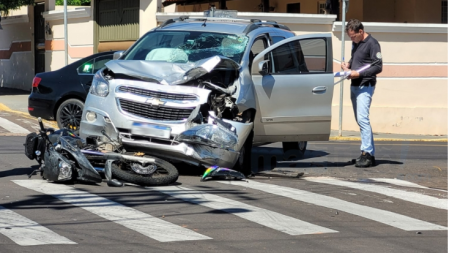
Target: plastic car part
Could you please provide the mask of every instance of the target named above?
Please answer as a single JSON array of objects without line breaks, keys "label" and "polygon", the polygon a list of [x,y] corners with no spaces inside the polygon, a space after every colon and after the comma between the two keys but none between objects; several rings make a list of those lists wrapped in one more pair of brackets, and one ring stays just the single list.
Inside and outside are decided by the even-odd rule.
[{"label": "plastic car part", "polygon": [[230,179],[240,180],[245,179],[245,176],[240,172],[230,169],[217,166],[211,166],[205,171],[201,179],[201,181],[205,181],[213,179],[218,180],[232,180]]}]

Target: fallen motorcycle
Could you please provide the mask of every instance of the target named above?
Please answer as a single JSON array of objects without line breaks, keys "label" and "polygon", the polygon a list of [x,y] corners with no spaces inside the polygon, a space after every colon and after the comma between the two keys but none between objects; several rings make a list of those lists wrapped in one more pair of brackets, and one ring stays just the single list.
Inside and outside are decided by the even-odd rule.
[{"label": "fallen motorcycle", "polygon": [[[71,131],[67,129],[61,129],[56,131],[51,128],[45,128],[40,118],[38,118],[40,129],[39,133],[30,133],[26,138],[25,145],[25,155],[32,160],[34,159],[41,165],[39,169],[33,172],[29,177],[38,171],[43,178],[53,182],[76,181],[74,180],[90,183],[99,183],[103,181],[100,173],[104,173],[108,186],[123,186],[123,183],[112,177],[114,177],[127,182],[145,186],[152,186],[165,185],[173,183],[178,179],[178,170],[171,164],[158,158],[146,156],[142,153],[126,153],[121,144],[113,141],[105,142],[98,142],[97,137],[91,137],[84,140],[79,137]],[[106,137],[110,138],[103,132]]]}]

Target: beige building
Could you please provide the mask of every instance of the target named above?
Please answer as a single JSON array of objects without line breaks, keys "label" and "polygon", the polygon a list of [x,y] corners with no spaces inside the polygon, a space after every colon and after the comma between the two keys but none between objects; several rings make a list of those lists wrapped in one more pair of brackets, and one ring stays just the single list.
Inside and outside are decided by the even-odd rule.
[{"label": "beige building", "polygon": [[[362,20],[366,31],[370,33],[380,42],[384,61],[383,71],[378,78],[378,82],[372,105],[371,114],[372,125],[375,132],[413,134],[448,135],[448,44],[447,1],[437,0],[351,0],[345,19],[356,18]],[[174,0],[159,1],[143,0],[116,0],[107,2],[125,2],[129,5],[105,6],[106,0],[96,0],[88,7],[71,7],[68,12],[68,59],[70,63],[93,53],[113,49],[126,49],[139,37],[152,28],[165,21],[182,15],[200,16],[210,7],[210,3],[196,3]],[[28,90],[31,88],[31,80],[36,72],[56,70],[65,64],[63,13],[61,6],[54,6],[54,0],[46,0],[40,7],[42,11],[36,11],[36,7],[25,7],[11,13],[9,17],[2,19],[3,30],[0,30],[0,87],[10,87]],[[333,35],[335,70],[338,71],[341,58],[341,28],[340,14],[323,14],[325,1],[295,0],[269,0],[269,12],[263,12],[262,0],[226,1],[227,10],[238,10],[238,18],[251,19],[273,20],[286,25],[297,34],[329,32]],[[345,81],[343,88],[343,130],[358,130],[353,115],[349,94],[350,81]],[[337,84],[334,91],[332,129],[339,129],[339,107],[341,86]],[[345,60],[350,58],[351,41],[345,36]],[[43,33],[43,38],[38,38],[38,32]],[[43,29],[35,23],[45,24]],[[114,24],[116,19],[123,23]]]}]

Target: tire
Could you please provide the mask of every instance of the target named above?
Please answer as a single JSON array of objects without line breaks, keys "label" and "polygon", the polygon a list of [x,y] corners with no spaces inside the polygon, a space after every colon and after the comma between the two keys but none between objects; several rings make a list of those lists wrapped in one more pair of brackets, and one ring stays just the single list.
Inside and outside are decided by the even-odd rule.
[{"label": "tire", "polygon": [[168,185],[176,182],[178,178],[179,174],[178,170],[170,163],[155,157],[155,162],[158,168],[153,175],[149,176],[143,175],[135,173],[129,166],[127,163],[118,163],[120,164],[113,163],[111,168],[113,177],[126,182],[132,183],[143,186],[157,186]]},{"label": "tire", "polygon": [[58,126],[61,129],[65,128],[74,131],[78,135],[83,111],[84,106],[83,102],[77,99],[68,99],[59,105],[56,115],[56,118]]},{"label": "tire", "polygon": [[241,149],[239,157],[233,169],[242,173],[246,176],[250,175],[252,174],[251,161],[251,153],[253,141],[253,131],[251,131],[246,141]]},{"label": "tire", "polygon": [[290,157],[294,156],[298,158],[302,158],[303,157],[306,150],[307,145],[307,141],[302,141],[298,142],[283,142],[282,144],[283,148],[283,152],[290,158]]}]

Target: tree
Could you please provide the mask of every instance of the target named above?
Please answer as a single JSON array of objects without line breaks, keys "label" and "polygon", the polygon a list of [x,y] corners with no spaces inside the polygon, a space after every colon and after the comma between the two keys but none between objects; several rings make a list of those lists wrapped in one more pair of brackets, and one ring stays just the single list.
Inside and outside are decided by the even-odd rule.
[{"label": "tree", "polygon": [[[90,6],[91,0],[67,0],[67,5],[76,6]],[[64,5],[64,0],[56,0],[55,3],[55,5]]]},{"label": "tree", "polygon": [[10,10],[13,10],[18,9],[23,6],[35,4],[33,3],[36,1],[32,0],[1,0],[0,3],[0,12],[4,14],[5,16],[8,15]]}]

